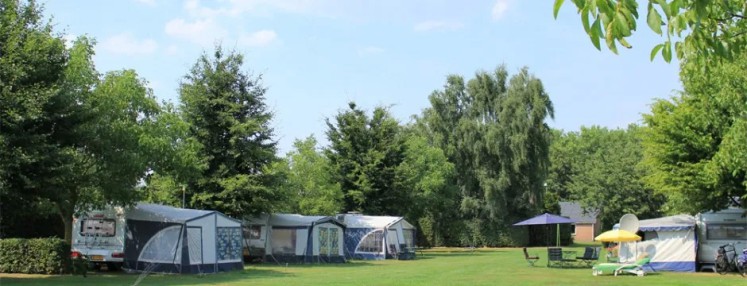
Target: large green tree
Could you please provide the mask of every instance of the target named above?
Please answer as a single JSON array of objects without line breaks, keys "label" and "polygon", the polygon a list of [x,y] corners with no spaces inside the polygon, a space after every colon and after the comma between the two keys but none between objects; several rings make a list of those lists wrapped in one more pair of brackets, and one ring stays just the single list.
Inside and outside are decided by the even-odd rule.
[{"label": "large green tree", "polygon": [[[2,93],[2,110],[0,129],[5,147],[0,153],[4,174],[2,196],[10,199],[2,202],[20,203],[21,208],[34,211],[41,210],[58,214],[65,228],[65,238],[70,239],[72,218],[74,211],[109,204],[130,204],[136,197],[134,187],[147,170],[150,152],[140,141],[147,134],[154,115],[159,112],[159,107],[144,81],[132,70],[110,72],[101,78],[93,64],[93,42],[85,37],[77,39],[70,49],[66,49],[61,35],[53,34],[51,26],[43,21],[40,8],[32,1],[27,3],[5,0],[3,4],[0,46],[3,50],[0,60],[0,89]],[[12,208],[5,204],[3,213]]]},{"label": "large green tree", "polygon": [[[645,185],[643,179],[646,174],[646,169],[640,166],[643,156],[643,148],[641,142],[641,134],[642,128],[631,124],[627,129],[618,129],[610,130],[606,128],[596,126],[590,127],[582,127],[580,133],[572,132],[567,134],[565,139],[558,140],[559,144],[568,144],[563,154],[572,158],[559,158],[553,154],[552,159],[559,159],[560,166],[570,166],[570,173],[565,184],[568,199],[580,202],[585,209],[599,211],[599,216],[604,227],[611,227],[624,214],[631,213],[643,218],[655,217],[661,214],[661,207],[664,202],[664,197]],[[560,178],[568,171],[563,168],[553,169],[562,173],[550,176]]]},{"label": "large green tree", "polygon": [[333,180],[340,184],[344,197],[343,211],[357,211],[375,215],[402,215],[406,205],[408,194],[403,190],[396,188],[397,169],[404,159],[405,146],[400,131],[399,124],[384,107],[376,107],[369,118],[366,112],[351,102],[348,110],[339,112],[333,119],[327,119],[328,130],[325,132],[331,145],[323,151],[330,161]]},{"label": "large green tree", "polygon": [[334,215],[342,210],[343,194],[338,182],[333,181],[332,176],[330,161],[317,147],[317,141],[312,135],[303,140],[296,140],[293,145],[294,149],[288,153],[285,159],[274,164],[272,168],[279,169],[275,172],[285,175],[283,182],[279,188],[288,195],[289,199],[288,205],[285,211],[307,215]]},{"label": "large green tree", "polygon": [[276,205],[284,200],[283,194],[276,189],[278,177],[267,171],[267,167],[277,160],[276,153],[276,143],[273,139],[273,130],[270,125],[272,116],[265,103],[265,90],[260,81],[262,77],[255,77],[243,70],[244,60],[241,54],[231,51],[226,51],[218,45],[212,54],[204,53],[185,77],[179,88],[181,107],[185,120],[190,126],[190,135],[202,146],[198,154],[206,159],[206,165],[200,176],[189,181],[187,192],[191,207],[218,210],[232,216],[238,217],[271,211]]},{"label": "large green tree", "polygon": [[[660,53],[665,61],[670,62],[673,54],[682,59],[686,53],[694,53],[704,57],[718,56],[732,59],[734,55],[739,55],[747,43],[747,4],[742,0],[705,1],[701,0],[649,0],[642,11],[646,16],[647,26],[657,34],[665,36],[664,42],[655,46],[651,52],[651,60]],[[617,53],[617,44],[627,48],[633,47],[626,39],[636,31],[639,14],[638,0],[572,0],[580,15],[583,27],[597,49],[601,48],[600,39],[604,41],[610,50]],[[556,18],[564,0],[554,0],[554,14]]]},{"label": "large green tree", "polygon": [[[668,211],[695,213],[706,210],[718,210],[730,205],[734,197],[741,197],[743,203],[747,197],[747,131],[747,77],[744,72],[747,67],[747,53],[741,53],[732,63],[712,58],[686,58],[681,65],[681,79],[685,90],[681,94],[670,99],[658,99],[652,106],[650,114],[644,115],[644,121],[649,127],[644,140],[645,152],[645,163],[652,172],[645,179],[650,187],[667,195],[668,199]],[[705,69],[702,63],[710,67]]]},{"label": "large green tree", "polygon": [[419,231],[418,244],[434,246],[454,246],[460,243],[459,229],[463,228],[463,224],[459,219],[460,192],[455,183],[455,173],[454,166],[446,157],[441,149],[432,145],[421,129],[422,125],[417,123],[406,127],[404,132],[406,149],[404,160],[397,168],[396,188],[407,194],[409,199],[412,203],[405,206],[404,214],[408,221],[416,223]]},{"label": "large green tree", "polygon": [[514,233],[508,229],[512,222],[536,214],[543,208],[544,183],[548,164],[548,156],[551,134],[545,120],[553,115],[552,104],[540,81],[525,69],[510,78],[506,68],[501,66],[492,73],[479,72],[467,84],[462,77],[455,75],[449,76],[444,89],[435,91],[430,97],[431,107],[424,111],[423,120],[435,146],[443,150],[449,161],[454,164],[456,172],[456,184],[460,189],[462,197],[461,210],[464,217],[469,219],[463,243],[489,245],[517,244],[516,238],[509,237]]}]

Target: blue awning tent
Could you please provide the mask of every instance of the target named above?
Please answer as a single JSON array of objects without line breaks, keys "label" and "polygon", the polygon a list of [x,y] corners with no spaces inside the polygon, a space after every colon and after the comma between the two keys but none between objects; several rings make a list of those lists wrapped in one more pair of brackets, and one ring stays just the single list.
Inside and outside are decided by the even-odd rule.
[{"label": "blue awning tent", "polygon": [[213,211],[175,208],[161,205],[140,203],[126,214],[125,245],[124,249],[125,257],[123,267],[132,271],[145,272],[176,273],[212,273],[239,269],[243,269],[242,248],[242,237],[241,222],[230,218],[219,212]]}]

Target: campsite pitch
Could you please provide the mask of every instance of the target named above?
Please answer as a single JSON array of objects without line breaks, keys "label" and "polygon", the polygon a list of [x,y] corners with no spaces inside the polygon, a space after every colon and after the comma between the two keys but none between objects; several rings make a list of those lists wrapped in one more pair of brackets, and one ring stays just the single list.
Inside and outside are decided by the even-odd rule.
[{"label": "campsite pitch", "polygon": [[[617,277],[611,276],[602,276],[594,277],[590,268],[559,269],[546,267],[547,259],[547,248],[530,248],[529,252],[539,254],[540,260],[533,268],[527,264],[520,248],[491,249],[478,249],[474,251],[457,248],[427,250],[415,260],[405,261],[392,260],[384,261],[356,261],[346,264],[278,265],[265,264],[259,265],[247,265],[244,270],[227,273],[203,275],[164,275],[152,274],[142,279],[138,285],[338,285],[545,285],[739,285],[747,284],[747,280],[736,274],[720,275],[713,273],[652,273],[644,277],[630,276]],[[139,278],[139,274],[109,273],[90,273],[87,278],[79,276],[59,276],[0,274],[0,285],[133,285]],[[584,248],[577,248],[580,254]]]}]

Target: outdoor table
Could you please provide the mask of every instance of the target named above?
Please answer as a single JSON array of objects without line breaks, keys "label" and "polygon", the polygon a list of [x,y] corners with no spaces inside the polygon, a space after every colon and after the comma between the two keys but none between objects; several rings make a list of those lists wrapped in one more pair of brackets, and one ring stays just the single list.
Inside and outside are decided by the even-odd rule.
[{"label": "outdoor table", "polygon": [[577,252],[573,250],[562,250],[562,264],[565,266],[570,266],[576,263],[577,259],[576,261]]},{"label": "outdoor table", "polygon": [[577,256],[577,251],[573,250],[564,250],[562,251],[563,255],[563,259],[566,260],[575,260]]}]

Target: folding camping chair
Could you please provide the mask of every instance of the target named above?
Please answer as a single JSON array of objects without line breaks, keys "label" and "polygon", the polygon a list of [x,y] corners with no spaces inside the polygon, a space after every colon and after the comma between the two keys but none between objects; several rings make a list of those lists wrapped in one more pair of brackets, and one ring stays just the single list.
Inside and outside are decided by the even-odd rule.
[{"label": "folding camping chair", "polygon": [[583,256],[579,257],[576,257],[576,259],[580,260],[586,264],[588,266],[592,266],[593,263],[598,260],[601,249],[600,247],[592,248],[594,247],[586,247]]},{"label": "folding camping chair", "polygon": [[539,259],[539,258],[535,253],[534,257],[529,255],[526,247],[524,247],[523,250],[524,255],[525,259],[529,264],[530,266],[534,266],[534,265]]},{"label": "folding camping chair", "polygon": [[647,273],[642,268],[649,263],[651,259],[647,257],[638,260],[634,263],[604,263],[598,264],[593,267],[592,275],[596,276],[601,275],[607,273],[612,273],[615,277],[619,274],[627,273],[634,274],[638,276],[643,276]]}]

